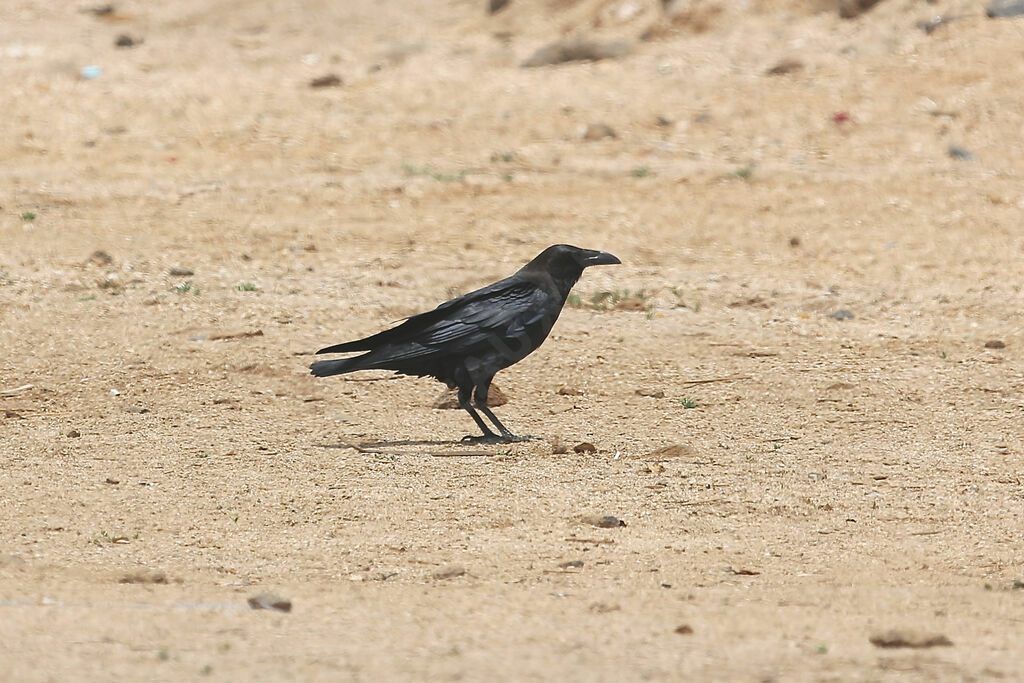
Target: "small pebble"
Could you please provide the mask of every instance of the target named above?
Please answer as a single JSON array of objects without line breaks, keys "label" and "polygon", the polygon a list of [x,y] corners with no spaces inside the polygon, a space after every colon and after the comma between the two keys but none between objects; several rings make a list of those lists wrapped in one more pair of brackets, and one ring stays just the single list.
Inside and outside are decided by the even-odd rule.
[{"label": "small pebble", "polygon": [[609,125],[602,123],[593,123],[587,125],[582,136],[585,141],[595,141],[607,138],[616,139],[617,135],[614,129]]},{"label": "small pebble", "polygon": [[1006,346],[1005,342],[998,340],[990,340],[984,343],[984,348],[991,349],[1004,349]]},{"label": "small pebble", "polygon": [[115,47],[122,48],[130,48],[138,45],[142,43],[142,39],[137,39],[127,34],[119,34],[114,42]]},{"label": "small pebble", "polygon": [[292,608],[291,601],[276,594],[267,592],[249,597],[247,601],[250,607],[255,610],[263,609],[284,612],[290,612]]},{"label": "small pebble", "polygon": [[791,73],[802,70],[804,68],[804,64],[799,60],[789,58],[791,59],[783,59],[770,68],[765,71],[766,75],[782,75]]},{"label": "small pebble", "polygon": [[612,528],[625,527],[627,526],[626,522],[614,516],[608,515],[605,516],[593,515],[584,517],[582,521],[585,523],[601,528]]},{"label": "small pebble", "polygon": [[309,84],[310,87],[315,89],[341,86],[343,83],[342,79],[337,75],[332,73],[333,74],[328,74],[312,79]]},{"label": "small pebble", "polygon": [[829,317],[836,320],[840,321],[854,319],[854,314],[850,311],[846,309],[840,309],[829,313]]},{"label": "small pebble", "polygon": [[576,445],[573,449],[575,453],[580,454],[587,453],[592,454],[597,452],[597,448],[594,444],[587,442],[583,442]]},{"label": "small pebble", "polygon": [[955,145],[951,145],[948,149],[948,155],[953,158],[965,161],[977,161],[977,157],[970,151],[965,148]]},{"label": "small pebble", "polygon": [[682,635],[690,635],[694,632],[692,627],[687,624],[683,624],[675,628],[674,633]]},{"label": "small pebble", "polygon": [[178,266],[174,266],[168,271],[170,276],[175,277],[186,277],[194,275],[194,270],[190,268]]},{"label": "small pebble", "polygon": [[81,437],[81,433],[77,430],[71,430],[66,433],[67,438],[77,438]]},{"label": "small pebble", "polygon": [[463,567],[456,565],[449,565],[436,570],[433,575],[434,578],[440,580],[445,580],[460,577],[466,574],[467,570]]}]

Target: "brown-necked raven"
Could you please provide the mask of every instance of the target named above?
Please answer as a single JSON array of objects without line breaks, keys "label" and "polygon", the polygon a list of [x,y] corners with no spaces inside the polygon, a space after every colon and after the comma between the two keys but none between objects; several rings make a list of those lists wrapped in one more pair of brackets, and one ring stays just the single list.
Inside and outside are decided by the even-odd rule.
[{"label": "brown-necked raven", "polygon": [[[311,365],[312,374],[321,377],[369,369],[393,370],[398,374],[435,377],[450,388],[457,388],[459,404],[475,421],[484,435],[463,439],[475,442],[502,443],[525,439],[513,434],[500,422],[487,405],[488,390],[495,374],[527,356],[542,344],[559,315],[571,289],[586,268],[595,265],[621,263],[618,258],[609,253],[563,245],[555,245],[548,248],[510,277],[442,304],[431,311],[412,316],[397,326],[366,338],[323,348],[316,354],[366,351],[361,356],[316,362]],[[473,407],[488,417],[501,434],[494,434]]]}]

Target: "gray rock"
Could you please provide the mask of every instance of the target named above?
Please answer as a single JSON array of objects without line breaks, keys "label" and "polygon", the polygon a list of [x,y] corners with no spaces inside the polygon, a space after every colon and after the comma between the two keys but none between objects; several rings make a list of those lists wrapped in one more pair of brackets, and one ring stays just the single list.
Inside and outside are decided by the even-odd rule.
[{"label": "gray rock", "polygon": [[1024,14],[1024,0],[992,0],[986,9],[986,15],[990,18],[1001,18],[1017,16]]}]

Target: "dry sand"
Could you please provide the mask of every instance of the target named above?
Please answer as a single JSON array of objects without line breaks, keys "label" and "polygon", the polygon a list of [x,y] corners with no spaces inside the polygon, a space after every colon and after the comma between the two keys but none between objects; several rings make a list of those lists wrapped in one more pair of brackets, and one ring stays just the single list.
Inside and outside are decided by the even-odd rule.
[{"label": "dry sand", "polygon": [[[1024,19],[985,19],[981,2],[888,0],[854,21],[812,2],[690,3],[673,25],[654,3],[518,0],[491,18],[479,2],[126,2],[104,17],[81,11],[87,4],[9,0],[0,32],[0,539],[0,680],[13,681],[124,680],[972,680],[1024,678],[1024,517],[1024,330],[1024,183]],[[374,373],[318,381],[307,374],[311,350],[366,333],[507,274],[556,241],[612,251],[624,265],[587,271],[546,345],[496,379],[511,401],[496,411],[509,426],[541,440],[481,450],[456,443],[473,425],[463,412],[432,410],[439,383]],[[626,57],[525,70],[518,65],[551,39],[634,40]],[[249,609],[247,598],[269,590],[292,601],[290,613]],[[937,15],[965,15],[928,33],[914,25]],[[585,140],[588,124],[608,125],[616,136]],[[615,515],[627,525],[602,529],[587,519]],[[337,87],[308,86],[329,73],[342,79]],[[120,33],[144,42],[117,49]],[[788,59],[789,73],[765,73]]]}]

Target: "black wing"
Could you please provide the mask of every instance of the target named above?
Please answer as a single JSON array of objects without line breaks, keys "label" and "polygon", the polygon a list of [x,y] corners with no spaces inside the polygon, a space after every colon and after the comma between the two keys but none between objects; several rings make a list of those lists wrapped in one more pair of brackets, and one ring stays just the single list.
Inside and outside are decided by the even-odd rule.
[{"label": "black wing", "polygon": [[433,310],[412,316],[397,326],[365,338],[320,349],[316,354],[382,350],[386,346],[398,354],[394,359],[422,356],[435,351],[439,345],[448,345],[448,350],[454,352],[471,347],[495,334],[502,336],[518,336],[528,327],[541,321],[549,312],[551,296],[534,284],[512,277],[441,304]]}]

